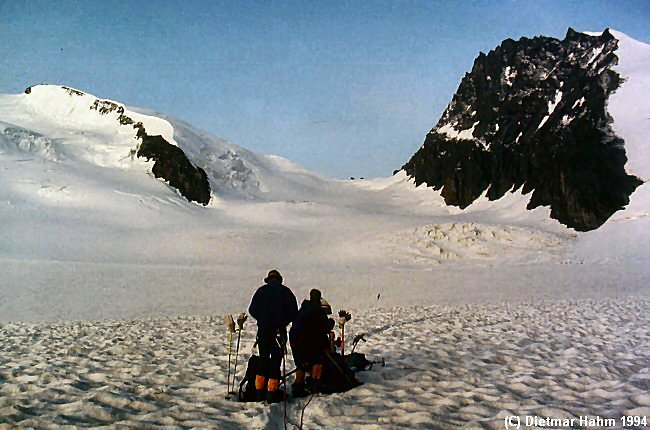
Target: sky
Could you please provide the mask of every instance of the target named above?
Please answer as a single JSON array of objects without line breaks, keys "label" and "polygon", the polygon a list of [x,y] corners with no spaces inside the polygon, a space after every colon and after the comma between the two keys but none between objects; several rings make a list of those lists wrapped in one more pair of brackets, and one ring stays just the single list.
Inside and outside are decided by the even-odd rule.
[{"label": "sky", "polygon": [[611,27],[645,42],[650,41],[650,1],[572,1],[510,0],[442,1],[191,1],[0,0],[0,93],[19,93],[35,83],[62,84],[130,105],[148,108],[180,119],[255,152],[280,155],[331,178],[391,176],[420,147],[428,131],[434,127],[478,53],[491,51],[505,39],[542,35],[563,38],[569,26],[579,31],[598,31]]}]

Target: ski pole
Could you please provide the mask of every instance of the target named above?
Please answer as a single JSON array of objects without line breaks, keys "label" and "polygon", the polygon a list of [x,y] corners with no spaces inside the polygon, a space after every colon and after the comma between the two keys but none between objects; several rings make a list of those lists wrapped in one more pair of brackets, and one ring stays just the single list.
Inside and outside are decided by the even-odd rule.
[{"label": "ski pole", "polygon": [[360,340],[366,342],[365,336],[366,334],[365,333],[355,336],[352,344],[353,346],[351,352],[353,354]]},{"label": "ski pole", "polygon": [[351,319],[351,314],[348,312],[344,310],[340,310],[338,314],[339,316],[339,326],[341,330],[341,355],[345,356],[344,355],[345,337],[345,323]]},{"label": "ski pole", "polygon": [[233,334],[235,330],[235,326],[234,321],[232,315],[228,314],[224,319],[224,321],[229,331],[229,344],[228,363],[227,386],[227,392],[226,399],[230,399],[231,389],[230,385],[231,363],[232,344]]},{"label": "ski pole", "polygon": [[230,395],[231,391],[230,385],[231,377],[230,379],[231,371],[231,363],[232,341],[232,333],[229,333],[229,342],[228,363],[227,384],[227,394],[226,399],[230,399]]},{"label": "ski pole", "polygon": [[303,370],[307,368],[304,366],[302,367],[297,367],[292,370],[284,375],[281,379],[282,380],[284,380],[295,373],[299,370]]},{"label": "ski pole", "polygon": [[234,390],[236,376],[237,372],[238,357],[238,353],[240,344],[241,333],[243,329],[244,323],[248,316],[244,313],[240,313],[237,319],[238,331],[237,345],[236,347],[235,362],[233,374],[233,388]]}]

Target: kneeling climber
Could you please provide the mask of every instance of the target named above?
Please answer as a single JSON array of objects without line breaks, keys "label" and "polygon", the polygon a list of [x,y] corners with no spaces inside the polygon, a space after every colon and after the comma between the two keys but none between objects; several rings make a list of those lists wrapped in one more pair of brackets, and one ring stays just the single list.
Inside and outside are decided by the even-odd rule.
[{"label": "kneeling climber", "polygon": [[289,338],[293,355],[297,368],[295,381],[292,387],[292,396],[297,397],[304,397],[307,393],[305,385],[305,371],[310,370],[311,381],[310,392],[317,392],[323,369],[324,352],[330,348],[327,311],[322,306],[322,301],[328,307],[328,303],[321,299],[321,291],[312,288],[309,300],[304,300],[298,313],[294,320],[289,334]]}]

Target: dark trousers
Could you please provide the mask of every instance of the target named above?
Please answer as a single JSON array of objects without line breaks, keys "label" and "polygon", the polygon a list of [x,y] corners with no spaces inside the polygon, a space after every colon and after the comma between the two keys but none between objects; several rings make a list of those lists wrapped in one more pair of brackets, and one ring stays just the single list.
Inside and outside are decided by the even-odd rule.
[{"label": "dark trousers", "polygon": [[296,366],[301,367],[308,366],[306,365],[322,364],[324,358],[322,345],[316,342],[308,342],[307,341],[300,343],[291,343],[292,352]]},{"label": "dark trousers", "polygon": [[286,341],[279,335],[268,333],[259,332],[257,337],[260,360],[260,368],[261,375],[271,379],[275,379],[279,380],[281,377],[281,372],[280,368],[284,353],[282,345]]}]

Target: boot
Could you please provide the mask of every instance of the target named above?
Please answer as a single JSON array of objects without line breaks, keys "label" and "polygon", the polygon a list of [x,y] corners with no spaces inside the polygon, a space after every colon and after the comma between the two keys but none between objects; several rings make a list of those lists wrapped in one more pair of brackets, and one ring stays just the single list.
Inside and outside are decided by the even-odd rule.
[{"label": "boot", "polygon": [[270,378],[268,382],[267,401],[269,403],[276,403],[284,399],[284,392],[279,391],[280,381],[277,379]]},{"label": "boot", "polygon": [[256,401],[261,402],[267,399],[267,391],[265,390],[256,390],[255,395]]},{"label": "boot", "polygon": [[305,388],[305,371],[300,368],[296,370],[295,378],[295,382],[292,384],[291,391],[292,396],[298,398],[303,397],[307,397],[308,393]]},{"label": "boot", "polygon": [[321,385],[320,380],[311,379],[307,382],[309,382],[308,388],[310,393],[315,394],[319,393],[321,390]]},{"label": "boot", "polygon": [[300,398],[307,397],[308,393],[305,388],[305,384],[296,382],[297,383],[292,384],[291,389],[291,394],[293,397]]},{"label": "boot", "polygon": [[280,402],[284,400],[286,396],[285,392],[282,390],[278,390],[274,391],[268,391],[267,394],[267,403],[271,404]]},{"label": "boot", "polygon": [[255,384],[256,392],[255,390],[256,397],[256,401],[260,401],[259,402],[263,401],[267,398],[266,381],[266,377],[261,375],[257,375],[255,380]]},{"label": "boot", "polygon": [[312,393],[319,393],[322,387],[321,383],[321,379],[323,368],[323,364],[314,364],[312,367],[310,386],[309,388]]}]

